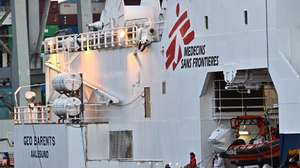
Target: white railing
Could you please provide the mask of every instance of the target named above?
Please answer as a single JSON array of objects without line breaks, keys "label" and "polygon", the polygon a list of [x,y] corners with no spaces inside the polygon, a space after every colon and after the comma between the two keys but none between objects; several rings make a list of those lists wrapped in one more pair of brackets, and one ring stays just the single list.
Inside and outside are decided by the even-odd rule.
[{"label": "white railing", "polygon": [[[81,114],[77,116],[71,116],[67,114],[65,117],[64,122],[67,123],[77,122],[84,123],[105,123],[109,122],[109,119],[107,115],[110,110],[109,106],[108,106],[104,103],[100,103],[102,104],[84,104],[83,108],[84,108],[83,114]],[[80,111],[80,107],[78,107],[78,111]],[[62,122],[62,120],[59,121]]]},{"label": "white railing", "polygon": [[[98,163],[96,164],[100,167],[113,168],[117,167],[124,168],[164,168],[165,166],[164,162],[160,160],[154,161],[156,160],[136,160],[122,159],[112,160],[108,160],[102,159],[104,160],[88,160],[91,162]],[[179,168],[179,165],[176,165],[176,163],[171,167],[178,168]]]},{"label": "white railing", "polygon": [[26,106],[22,106],[24,107],[15,107],[14,112],[14,120],[15,124],[19,124],[34,123],[49,123],[51,120],[51,111],[49,107],[45,106],[36,106],[32,107]]},{"label": "white railing", "polygon": [[97,122],[109,122],[109,120],[107,114],[110,111],[109,106],[108,106],[104,104],[85,104],[84,107],[84,114],[82,119],[81,117],[81,121],[86,123]]},{"label": "white railing", "polygon": [[[62,122],[67,123],[71,123],[75,121],[77,122],[84,123],[100,123],[109,122],[109,120],[107,114],[110,110],[108,106],[103,103],[104,104],[85,104],[84,106],[84,110],[83,115],[73,116],[66,114],[66,116],[61,120],[54,114],[52,110],[51,105],[45,106],[40,106],[28,107],[30,106],[15,107],[14,112],[14,116],[13,114],[15,124],[37,124]],[[80,111],[80,106],[78,106],[78,111]],[[53,114],[54,116],[52,117]]]},{"label": "white railing", "polygon": [[53,53],[57,53],[66,51],[69,52],[73,52],[91,50],[99,49],[104,48],[130,47],[137,45],[137,36],[138,26],[131,26],[129,27],[123,27],[100,31],[96,31],[78,34],[74,34],[54,37],[45,39],[44,44],[44,51],[46,54]]},{"label": "white railing", "polygon": [[61,36],[54,37],[45,39],[44,44],[44,50],[45,54],[48,54],[64,52],[74,52],[91,50],[111,48],[116,48],[135,47],[141,39],[142,34],[148,33],[149,29],[154,29],[155,33],[153,39],[155,41],[160,41],[164,30],[164,22],[162,21],[160,22],[145,22],[142,24],[130,24],[125,27],[120,27],[111,29],[96,31],[89,32],[77,34],[73,34]]},{"label": "white railing", "polygon": [[[263,101],[263,103],[266,99],[266,97],[240,97],[242,98],[236,97],[238,98],[212,98],[211,100],[211,104],[212,104],[211,108],[213,112],[213,118],[218,119],[230,119],[238,116],[245,115],[251,115],[264,116],[265,114],[264,110],[269,108],[268,114],[270,118],[274,119],[278,118],[278,108],[275,103],[273,106],[269,106],[264,104],[260,105],[247,105],[242,102],[251,101]],[[241,104],[239,105],[228,106],[228,103],[224,104],[225,101],[241,101]],[[218,106],[217,102],[219,102]]]}]

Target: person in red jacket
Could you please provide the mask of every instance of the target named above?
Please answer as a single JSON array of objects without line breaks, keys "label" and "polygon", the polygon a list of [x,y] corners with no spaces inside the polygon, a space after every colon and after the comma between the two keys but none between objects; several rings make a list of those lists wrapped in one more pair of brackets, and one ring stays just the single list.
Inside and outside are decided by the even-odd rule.
[{"label": "person in red jacket", "polygon": [[197,163],[195,153],[191,152],[190,155],[190,160],[189,164],[188,164],[183,168],[196,168],[197,167]]}]

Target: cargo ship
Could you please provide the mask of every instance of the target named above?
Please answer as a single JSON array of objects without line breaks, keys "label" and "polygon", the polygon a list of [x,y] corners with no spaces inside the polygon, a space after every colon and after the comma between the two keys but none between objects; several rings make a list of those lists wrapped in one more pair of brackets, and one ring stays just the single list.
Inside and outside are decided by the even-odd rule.
[{"label": "cargo ship", "polygon": [[[192,0],[187,1],[175,0],[140,0],[137,4],[132,4],[125,0],[108,0],[99,21],[88,25],[93,31],[76,34],[63,35],[45,39],[44,44],[44,68],[46,79],[46,104],[38,104],[34,102],[35,92],[28,91],[22,96],[22,87],[14,93],[16,101],[24,98],[29,104],[16,106],[14,110],[15,134],[14,144],[15,168],[143,168],[184,167],[189,161],[189,152],[195,153],[198,167],[212,167],[212,161],[216,153],[227,152],[227,157],[223,166],[229,167],[259,165],[261,157],[253,158],[251,164],[246,163],[247,156],[239,157],[240,148],[232,146],[233,141],[242,139],[245,144],[271,144],[270,150],[263,157],[267,158],[265,163],[273,167],[281,167],[288,159],[288,150],[300,148],[300,127],[299,122],[300,92],[299,32],[300,2],[295,0],[246,0],[242,1]],[[230,130],[228,141],[220,143],[216,137],[211,138],[216,129]],[[232,118],[255,116],[258,120],[245,120],[238,123],[238,129],[231,124]],[[234,164],[230,158],[239,158],[242,165]],[[276,151],[272,152],[272,143],[276,134]],[[278,164],[273,156],[280,157]],[[262,141],[258,142],[258,136],[263,136]],[[255,148],[260,145],[249,145]],[[235,153],[229,153],[230,148]]]}]

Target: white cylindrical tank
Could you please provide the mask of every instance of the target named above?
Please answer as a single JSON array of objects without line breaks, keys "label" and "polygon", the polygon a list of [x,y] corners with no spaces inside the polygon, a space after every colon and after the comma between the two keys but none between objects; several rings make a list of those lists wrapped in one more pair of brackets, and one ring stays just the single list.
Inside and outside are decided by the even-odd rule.
[{"label": "white cylindrical tank", "polygon": [[54,89],[59,92],[76,91],[80,89],[82,82],[82,80],[80,74],[76,73],[60,73],[62,74],[58,74],[52,81],[52,84]]},{"label": "white cylindrical tank", "polygon": [[75,97],[62,97],[64,98],[59,98],[54,101],[52,107],[52,111],[58,116],[64,116],[68,115],[71,116],[75,116],[79,114],[80,112],[80,107],[81,103],[80,99],[79,99]]}]

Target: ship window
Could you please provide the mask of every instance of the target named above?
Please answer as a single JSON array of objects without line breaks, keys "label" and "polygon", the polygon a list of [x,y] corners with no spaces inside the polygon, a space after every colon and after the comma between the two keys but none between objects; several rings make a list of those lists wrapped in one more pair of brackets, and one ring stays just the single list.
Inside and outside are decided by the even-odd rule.
[{"label": "ship window", "polygon": [[247,26],[248,24],[248,14],[247,10],[244,10],[244,21]]},{"label": "ship window", "polygon": [[132,142],[133,140],[132,131],[110,131],[110,137],[109,135],[110,141],[110,150],[109,148],[110,154],[110,159],[132,159],[133,157]]},{"label": "ship window", "polygon": [[166,94],[166,81],[163,81],[162,84],[162,94]]},{"label": "ship window", "polygon": [[208,16],[206,16],[204,17],[205,21],[205,27],[208,31]]},{"label": "ship window", "polygon": [[130,5],[134,5],[132,6],[139,5],[141,4],[141,0],[124,0],[124,4],[125,6]]}]

